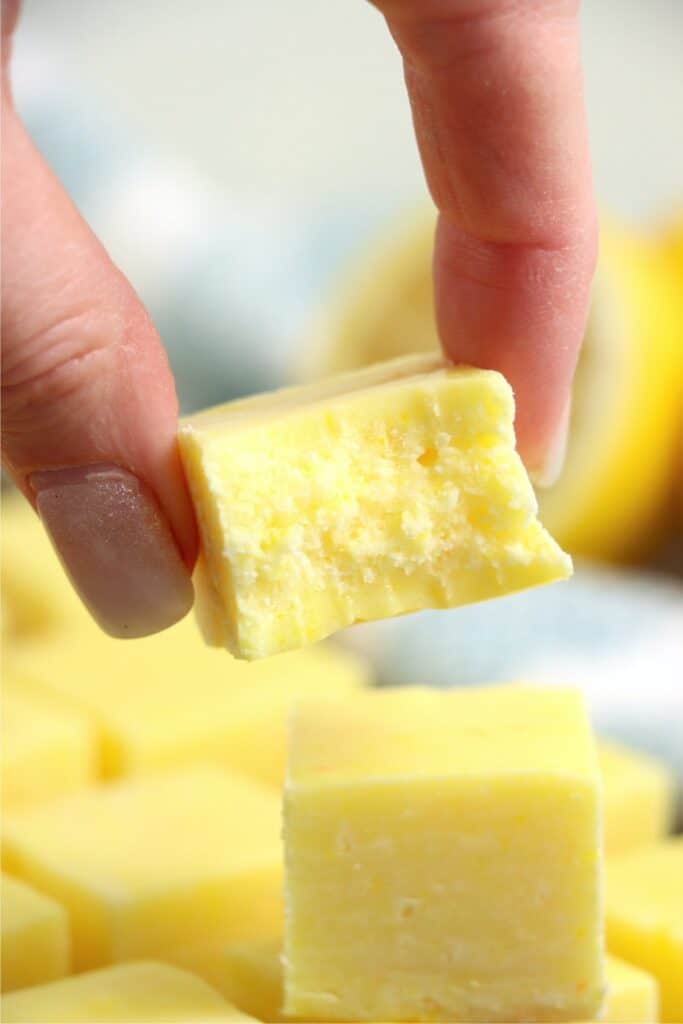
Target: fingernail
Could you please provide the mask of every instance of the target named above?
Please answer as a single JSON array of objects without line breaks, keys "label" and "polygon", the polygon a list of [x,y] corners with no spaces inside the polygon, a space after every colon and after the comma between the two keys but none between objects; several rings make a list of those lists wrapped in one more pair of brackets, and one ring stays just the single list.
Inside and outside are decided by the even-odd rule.
[{"label": "fingernail", "polygon": [[538,469],[529,473],[534,485],[540,488],[549,488],[558,481],[565,462],[569,433],[571,406],[571,398],[567,403],[558,424],[553,438]]},{"label": "fingernail", "polygon": [[105,464],[36,472],[28,480],[36,495],[37,510],[70,579],[90,613],[105,631],[115,637],[141,637],[161,630],[180,620],[192,606],[193,592],[189,574],[181,558],[169,526],[151,490],[133,474],[117,466]]}]

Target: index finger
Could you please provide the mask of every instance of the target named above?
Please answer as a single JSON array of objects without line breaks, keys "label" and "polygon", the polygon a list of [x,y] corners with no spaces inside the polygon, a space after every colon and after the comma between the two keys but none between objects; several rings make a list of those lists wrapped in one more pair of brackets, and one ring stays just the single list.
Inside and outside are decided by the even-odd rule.
[{"label": "index finger", "polygon": [[453,360],[502,371],[516,392],[518,445],[528,467],[542,483],[555,474],[566,429],[572,378],[585,326],[596,253],[596,227],[580,66],[579,3],[567,0],[377,0],[402,53],[418,142],[429,187],[439,212],[434,259],[436,314],[443,347]]}]

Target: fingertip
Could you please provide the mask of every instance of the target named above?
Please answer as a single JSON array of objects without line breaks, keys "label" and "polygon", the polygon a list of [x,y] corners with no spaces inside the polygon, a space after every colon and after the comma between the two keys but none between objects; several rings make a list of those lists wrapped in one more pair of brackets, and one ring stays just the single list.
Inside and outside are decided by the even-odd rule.
[{"label": "fingertip", "polygon": [[545,487],[559,474],[566,447],[572,382],[587,317],[594,260],[594,244],[588,235],[572,246],[502,245],[472,237],[441,215],[437,229],[434,257],[435,299],[437,322],[444,351],[453,361],[499,371],[506,377],[515,394],[517,447],[529,472]]},{"label": "fingertip", "polygon": [[569,438],[571,399],[571,394],[565,402],[563,410],[556,426],[549,436],[545,445],[529,465],[529,476],[535,486],[542,489],[551,488],[560,478],[566,457]]},{"label": "fingertip", "polygon": [[166,519],[149,487],[128,471],[113,465],[92,465],[33,473],[29,481],[39,516],[76,591],[101,628],[116,638],[136,638],[158,632],[174,624],[186,615],[193,603],[193,590],[189,572],[181,557]]},{"label": "fingertip", "polygon": [[515,392],[517,444],[528,469],[545,481],[556,475],[562,456],[571,384],[586,321],[595,255],[595,213],[582,86],[577,0],[561,0],[537,5],[495,0],[430,0],[418,5],[407,0],[377,0],[402,53],[418,143],[430,191],[440,213],[434,251],[434,287],[437,324],[444,351],[454,361],[503,372]]}]

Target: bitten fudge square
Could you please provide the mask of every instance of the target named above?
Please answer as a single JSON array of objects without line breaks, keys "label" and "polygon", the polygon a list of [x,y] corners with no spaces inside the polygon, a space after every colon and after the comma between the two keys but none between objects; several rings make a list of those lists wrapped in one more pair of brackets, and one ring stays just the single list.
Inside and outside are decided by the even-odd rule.
[{"label": "bitten fudge square", "polygon": [[497,372],[453,366],[432,355],[408,357],[309,387],[294,388],[231,403],[190,416],[181,423],[178,441],[201,532],[202,552],[196,581],[201,624],[209,643],[226,646],[236,655],[250,660],[309,644],[351,624],[430,607],[453,607],[570,576],[571,561],[539,523],[533,490],[515,448],[513,394],[504,377]]},{"label": "bitten fudge square", "polygon": [[418,688],[359,693],[342,700],[300,703],[290,723],[290,757],[285,792],[285,1013],[310,1019],[349,1020],[516,1022],[588,1020],[597,1016],[604,996],[600,871],[600,791],[596,753],[581,695],[572,689],[505,686],[447,692]]}]

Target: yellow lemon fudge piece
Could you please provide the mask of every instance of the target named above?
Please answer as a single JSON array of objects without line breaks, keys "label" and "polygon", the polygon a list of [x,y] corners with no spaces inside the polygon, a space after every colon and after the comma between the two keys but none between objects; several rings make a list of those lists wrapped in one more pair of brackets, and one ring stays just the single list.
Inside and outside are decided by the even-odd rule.
[{"label": "yellow lemon fudge piece", "polygon": [[495,372],[453,366],[432,355],[408,357],[306,388],[295,388],[228,404],[187,418],[179,429],[180,448],[200,527],[204,555],[198,584],[208,642],[225,644],[236,656],[252,659],[308,644],[351,624],[430,607],[452,607],[564,578],[571,574],[571,562],[537,520],[535,496],[515,447],[513,393],[504,378]]},{"label": "yellow lemon fudge piece", "polygon": [[605,854],[610,855],[622,853],[639,846],[650,844],[664,837],[672,826],[674,807],[675,785],[673,774],[660,760],[610,741],[601,741],[598,745],[599,764],[603,780],[604,832]]},{"label": "yellow lemon fudge piece", "polygon": [[653,975],[611,955],[607,955],[605,959],[607,986],[607,995],[601,1018],[604,1024],[650,1024],[658,1020],[658,985]]},{"label": "yellow lemon fudge piece", "polygon": [[48,695],[24,687],[21,676],[8,666],[3,673],[2,693],[0,697],[0,751],[2,808],[5,812],[72,793],[94,780],[98,766],[94,732],[86,718],[77,712],[62,705]]},{"label": "yellow lemon fudge piece", "polygon": [[12,661],[26,683],[86,715],[99,739],[100,772],[106,778],[138,774],[198,760],[212,760],[272,784],[282,785],[286,753],[286,719],[291,700],[316,693],[345,694],[369,682],[369,665],[359,657],[336,648],[320,646],[248,664],[206,646],[193,622],[185,621],[167,632],[131,643],[111,640],[94,627],[81,633],[76,643],[69,635],[47,642],[24,644]]},{"label": "yellow lemon fudge piece", "polygon": [[19,640],[35,635],[56,634],[65,626],[73,627],[88,621],[89,616],[70,584],[37,515],[23,496],[16,493],[2,499],[0,506],[0,516],[2,536],[2,558],[0,568],[0,587],[3,609],[7,610],[10,623],[10,639]]},{"label": "yellow lemon fudge piece", "polygon": [[344,700],[301,703],[292,714],[288,773],[285,790],[285,1012],[316,1020],[461,1020],[493,1022],[589,1019],[599,1011],[604,992],[600,882],[600,783],[595,749],[581,695],[572,689],[507,686],[447,692],[416,688],[360,693]]},{"label": "yellow lemon fudge piece", "polygon": [[64,904],[70,914],[75,968],[80,971],[122,960],[159,955],[168,948],[214,938],[236,939],[279,933],[282,926],[280,804],[277,794],[253,780],[231,776],[224,769],[199,766],[176,772],[112,784],[43,808],[6,816],[3,833],[3,855],[5,868]]},{"label": "yellow lemon fudge piece", "polygon": [[35,1024],[39,1021],[43,1024],[172,1024],[196,1024],[200,1022],[240,1022],[252,1020],[231,1006],[203,980],[167,964],[141,961],[109,967],[17,992],[2,999],[2,1019],[5,1024]]},{"label": "yellow lemon fudge piece", "polygon": [[0,903],[2,926],[0,931],[1,949],[1,987],[4,992],[58,979],[68,973],[70,961],[70,945],[67,913],[61,905],[20,881],[3,874],[0,878]]},{"label": "yellow lemon fudge piece", "polygon": [[674,837],[606,861],[606,931],[609,951],[652,973],[659,983],[662,1022],[683,1022],[683,837]]},{"label": "yellow lemon fudge piece", "polygon": [[281,938],[266,940],[254,940],[236,943],[226,942],[205,943],[176,950],[167,958],[173,963],[201,977],[219,991],[229,1002],[258,1020],[268,1022],[278,1022],[287,1019],[282,1016],[283,1001],[282,952]]}]

